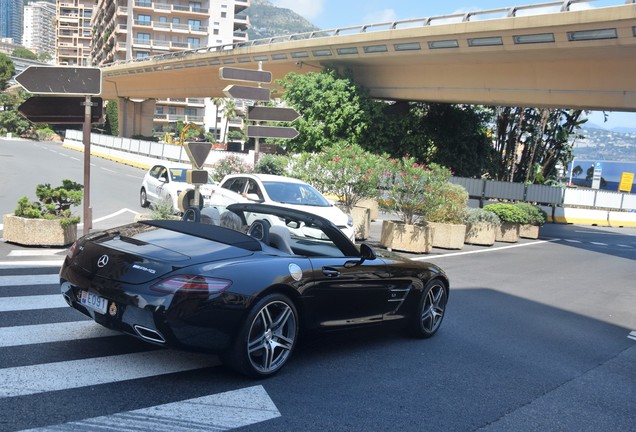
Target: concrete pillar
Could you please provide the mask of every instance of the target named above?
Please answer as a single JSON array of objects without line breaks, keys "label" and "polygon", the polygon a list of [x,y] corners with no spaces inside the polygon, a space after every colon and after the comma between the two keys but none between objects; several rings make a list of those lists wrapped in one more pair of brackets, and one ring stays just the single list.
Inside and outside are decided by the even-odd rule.
[{"label": "concrete pillar", "polygon": [[126,98],[118,98],[118,111],[119,137],[143,136],[148,137],[152,135],[154,114],[156,101],[153,99],[148,99],[141,101],[134,100]]}]

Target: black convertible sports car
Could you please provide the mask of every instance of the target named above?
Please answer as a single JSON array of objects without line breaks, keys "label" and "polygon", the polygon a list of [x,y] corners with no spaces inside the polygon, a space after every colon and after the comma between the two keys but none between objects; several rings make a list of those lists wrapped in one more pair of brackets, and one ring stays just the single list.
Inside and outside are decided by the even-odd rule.
[{"label": "black convertible sports car", "polygon": [[68,304],[104,326],[135,336],[151,343],[219,353],[227,366],[252,377],[270,376],[280,370],[292,354],[301,330],[327,330],[402,320],[413,335],[422,338],[432,337],[441,325],[449,294],[448,278],[440,268],[432,264],[413,261],[385,251],[377,253],[365,243],[355,246],[331,221],[305,212],[260,204],[232,204],[219,221],[240,217],[239,230],[208,223],[173,220],[144,221],[90,234],[81,238],[70,248],[60,272],[61,291]]}]

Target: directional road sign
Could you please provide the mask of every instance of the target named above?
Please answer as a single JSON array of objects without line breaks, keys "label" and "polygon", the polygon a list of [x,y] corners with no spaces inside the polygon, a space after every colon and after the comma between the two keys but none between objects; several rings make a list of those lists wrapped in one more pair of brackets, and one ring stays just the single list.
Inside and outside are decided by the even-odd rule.
[{"label": "directional road sign", "polygon": [[268,138],[291,139],[295,138],[299,135],[298,131],[292,127],[261,126],[253,125],[247,125],[247,136],[257,138]]},{"label": "directional road sign", "polygon": [[226,96],[232,98],[246,99],[250,100],[261,101],[270,101],[270,89],[256,87],[236,85],[228,85],[223,91]]},{"label": "directional road sign", "polygon": [[101,94],[102,82],[102,76],[100,68],[78,67],[61,67],[39,66],[30,66],[14,78],[27,92],[39,94],[96,95]]},{"label": "directional road sign", "polygon": [[247,118],[248,120],[259,121],[286,122],[291,122],[300,117],[300,114],[292,108],[276,107],[254,106],[250,106],[248,109]]},{"label": "directional road sign", "polygon": [[[27,100],[18,107],[18,111],[29,120],[34,123],[65,124],[80,124],[84,123],[85,117],[85,97],[41,96],[33,96]],[[101,123],[103,108],[102,98],[91,98],[91,123]]]},{"label": "directional road sign", "polygon": [[219,75],[220,79],[252,82],[261,83],[272,83],[272,73],[268,71],[263,71],[257,70],[236,68],[226,67],[221,67],[219,70]]}]

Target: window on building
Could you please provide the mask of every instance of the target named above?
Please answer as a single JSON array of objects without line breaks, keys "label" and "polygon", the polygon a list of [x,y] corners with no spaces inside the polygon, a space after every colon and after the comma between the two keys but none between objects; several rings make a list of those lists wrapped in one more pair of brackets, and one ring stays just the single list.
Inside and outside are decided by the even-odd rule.
[{"label": "window on building", "polygon": [[180,24],[180,18],[178,17],[172,17],[172,23],[175,24]]},{"label": "window on building", "polygon": [[156,106],[155,109],[155,115],[163,115],[164,113],[164,107],[162,106]]},{"label": "window on building", "polygon": [[189,7],[194,11],[199,11],[202,9],[202,5],[201,2],[195,2],[191,1],[190,3],[189,1]]},{"label": "window on building", "polygon": [[137,42],[142,43],[149,43],[150,41],[150,33],[137,32]]},{"label": "window on building", "polygon": [[191,48],[199,48],[200,46],[200,38],[188,37],[187,42],[188,40],[188,46]]},{"label": "window on building", "polygon": [[221,13],[221,17],[224,18],[228,17],[227,16],[227,12],[223,11]]},{"label": "window on building", "polygon": [[176,107],[172,106],[168,107],[168,114],[171,115],[176,115],[177,111]]},{"label": "window on building", "polygon": [[139,59],[142,58],[148,57],[150,55],[149,52],[141,51],[139,51],[135,53],[135,57]]},{"label": "window on building", "polygon": [[168,21],[166,16],[160,16],[159,18],[159,22],[162,23],[167,23]]},{"label": "window on building", "polygon": [[214,29],[213,32],[214,35],[219,35],[219,29]]},{"label": "window on building", "polygon": [[188,25],[194,30],[199,30],[201,26],[201,21],[199,20],[189,19],[188,21]]},{"label": "window on building", "polygon": [[197,109],[195,108],[186,107],[185,110],[185,115],[188,116],[197,116],[198,114]]},{"label": "window on building", "polygon": [[151,23],[151,19],[150,15],[140,14],[137,17],[137,23],[143,25],[150,25]]}]

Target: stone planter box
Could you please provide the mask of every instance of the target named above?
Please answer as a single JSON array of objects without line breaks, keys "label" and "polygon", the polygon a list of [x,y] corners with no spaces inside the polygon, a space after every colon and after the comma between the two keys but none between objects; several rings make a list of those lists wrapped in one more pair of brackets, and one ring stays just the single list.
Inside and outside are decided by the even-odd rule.
[{"label": "stone planter box", "polygon": [[370,232],[370,209],[365,207],[359,207],[357,206],[352,209],[351,214],[353,221],[355,236],[355,240],[365,240],[369,238]]},{"label": "stone planter box", "polygon": [[514,243],[519,241],[520,224],[516,223],[509,223],[505,222],[507,223],[503,223],[498,227],[496,237],[496,241],[503,242]]},{"label": "stone planter box", "polygon": [[492,246],[496,240],[497,231],[498,225],[486,222],[478,222],[474,224],[470,224],[466,226],[466,232],[464,242],[468,244],[487,246]]},{"label": "stone planter box", "polygon": [[395,221],[389,221],[385,220],[382,225],[381,238],[381,245],[389,250],[396,250],[414,253],[429,253],[432,248],[431,230],[428,226],[416,225],[408,225]]},{"label": "stone planter box", "polygon": [[466,229],[466,225],[462,224],[454,224],[431,222],[427,222],[427,224],[432,230],[432,246],[434,247],[446,249],[462,249],[464,244]]},{"label": "stone planter box", "polygon": [[520,226],[520,232],[519,236],[522,238],[531,239],[538,239],[539,235],[540,227],[535,225],[524,224]]},{"label": "stone planter box", "polygon": [[365,200],[360,200],[356,205],[356,207],[365,207],[369,209],[370,211],[370,220],[377,220],[379,216],[379,205],[377,200],[373,199],[363,199]]},{"label": "stone planter box", "polygon": [[67,246],[73,243],[77,238],[77,224],[74,224],[62,227],[59,220],[24,218],[9,214],[3,215],[3,237],[5,241],[17,244],[29,246]]}]

